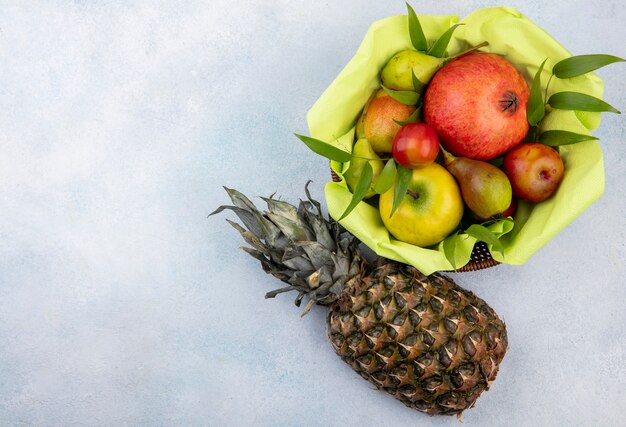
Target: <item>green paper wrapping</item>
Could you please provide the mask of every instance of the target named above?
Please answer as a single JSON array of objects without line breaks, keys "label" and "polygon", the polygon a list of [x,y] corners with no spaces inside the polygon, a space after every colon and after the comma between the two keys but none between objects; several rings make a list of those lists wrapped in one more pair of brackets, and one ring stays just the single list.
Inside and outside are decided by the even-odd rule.
[{"label": "green paper wrapping", "polygon": [[[511,222],[498,222],[487,227],[498,236],[502,236],[503,253],[491,250],[493,258],[503,263],[517,265],[522,264],[601,196],[604,191],[604,174],[601,148],[595,140],[559,147],[566,172],[558,190],[550,199],[538,204],[520,202],[515,219],[517,226],[513,231]],[[353,144],[356,120],[371,94],[380,87],[379,73],[390,57],[398,51],[413,48],[409,37],[407,16],[391,17],[375,22],[370,28],[355,55],[307,113],[307,120],[311,136],[335,144],[342,149],[350,151]],[[455,53],[486,40],[490,45],[481,50],[499,54],[514,64],[530,84],[542,61],[548,58],[542,74],[544,90],[554,64],[572,55],[548,34],[515,9],[506,7],[496,7],[477,10],[459,22],[464,24],[457,28],[448,47],[448,52]],[[461,267],[468,262],[476,239],[464,234],[459,234],[454,267],[445,257],[442,243],[433,248],[423,248],[396,240],[387,231],[376,208],[362,201],[341,223],[348,230],[379,255],[415,266],[424,274]],[[539,131],[557,129],[590,135],[590,131],[599,125],[601,113],[595,113],[554,110],[548,109]],[[601,98],[604,84],[593,72],[564,81],[554,77],[547,94],[563,91],[575,91]],[[343,180],[339,183],[331,182],[326,184],[325,195],[330,215],[335,219],[339,218],[351,200],[351,194]],[[457,16],[437,16],[417,15],[430,45],[451,26],[459,21]],[[331,168],[341,175],[344,165],[331,161]]]}]

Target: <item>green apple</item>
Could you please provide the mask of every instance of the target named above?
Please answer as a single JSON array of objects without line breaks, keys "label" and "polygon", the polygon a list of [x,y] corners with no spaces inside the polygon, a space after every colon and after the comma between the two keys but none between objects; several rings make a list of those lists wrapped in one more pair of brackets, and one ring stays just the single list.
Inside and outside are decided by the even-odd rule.
[{"label": "green apple", "polygon": [[390,216],[393,204],[395,186],[380,196],[379,209],[383,223],[390,233],[398,240],[423,247],[435,245],[447,237],[458,225],[463,215],[464,206],[460,190],[454,177],[443,167],[437,163],[432,163],[425,166],[413,169],[409,184],[408,189],[396,211]]}]

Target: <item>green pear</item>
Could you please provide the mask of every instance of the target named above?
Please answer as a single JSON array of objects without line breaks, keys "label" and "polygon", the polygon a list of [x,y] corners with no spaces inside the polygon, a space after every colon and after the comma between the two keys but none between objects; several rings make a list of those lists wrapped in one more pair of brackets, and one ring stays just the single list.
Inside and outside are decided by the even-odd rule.
[{"label": "green pear", "polygon": [[349,169],[344,173],[344,177],[349,188],[353,191],[357,184],[366,163],[369,162],[373,171],[373,176],[370,188],[364,197],[367,198],[372,197],[375,193],[372,188],[377,179],[380,175],[384,166],[383,162],[377,154],[373,150],[370,144],[366,138],[359,138],[355,143],[352,151],[353,157],[350,163]]},{"label": "green pear", "polygon": [[512,197],[512,189],[510,181],[504,172],[490,163],[463,157],[456,157],[442,149],[444,156],[444,163],[446,168],[456,179],[460,186],[462,197],[469,209],[480,219],[485,220],[503,212],[510,206]]},{"label": "green pear", "polygon": [[397,53],[390,59],[381,72],[381,79],[384,86],[390,89],[401,91],[413,91],[422,92],[422,87],[415,87],[412,74],[416,74],[415,75],[422,85],[427,85],[435,73],[447,63],[458,57],[488,45],[488,42],[483,42],[479,44],[449,57],[440,58],[432,56],[422,52],[413,50],[404,50]]},{"label": "green pear", "polygon": [[414,87],[412,71],[422,84],[427,84],[435,73],[445,64],[448,58],[437,58],[418,51],[410,50],[405,50],[397,53],[390,59],[381,72],[381,76],[382,84],[386,87],[394,90],[407,91],[414,91],[418,89]]}]

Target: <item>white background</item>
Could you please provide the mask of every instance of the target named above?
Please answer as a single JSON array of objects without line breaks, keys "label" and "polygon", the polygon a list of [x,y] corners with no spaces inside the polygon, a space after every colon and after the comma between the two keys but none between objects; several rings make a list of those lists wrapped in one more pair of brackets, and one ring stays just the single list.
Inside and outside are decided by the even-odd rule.
[{"label": "white background", "polygon": [[[205,215],[228,200],[220,185],[228,185],[251,195],[279,194],[292,203],[302,197],[305,180],[313,179],[312,191],[319,198],[328,175],[327,161],[310,153],[291,133],[306,133],[305,113],[349,60],[372,21],[405,12],[404,3],[372,0],[313,1],[284,0],[133,2],[50,1],[40,2],[0,1],[0,425],[213,425],[217,426],[334,425],[459,425],[454,417],[428,417],[373,389],[336,356],[326,338],[325,309],[318,306],[302,320],[290,294],[264,301],[264,293],[281,285],[241,250],[239,237],[221,217],[207,219]],[[455,275],[457,281],[489,302],[507,322],[510,347],[496,382],[463,417],[464,425],[624,425],[626,371],[626,138],[623,116],[605,114],[597,132],[605,155],[606,194],[522,267],[502,266],[485,271]],[[626,12],[620,0],[532,1],[510,0],[507,5],[516,7],[575,54],[606,53],[626,57]],[[597,72],[606,85],[605,100],[626,111],[626,64],[615,64]],[[494,1],[412,1],[417,13],[465,15]]]}]

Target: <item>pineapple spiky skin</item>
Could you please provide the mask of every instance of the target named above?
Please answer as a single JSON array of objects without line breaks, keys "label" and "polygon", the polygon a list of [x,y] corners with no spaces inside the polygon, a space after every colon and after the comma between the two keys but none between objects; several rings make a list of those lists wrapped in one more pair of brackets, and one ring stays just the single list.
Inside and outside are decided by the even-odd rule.
[{"label": "pineapple spiky skin", "polygon": [[345,295],[332,306],[328,317],[329,338],[337,354],[364,378],[409,406],[429,414],[457,414],[470,407],[495,378],[507,348],[506,327],[489,306],[470,292],[461,288],[447,277],[436,275],[425,277],[413,267],[385,260],[347,284]]},{"label": "pineapple spiky skin", "polygon": [[288,284],[284,287],[267,293],[265,298],[272,298],[284,292],[297,291],[296,306],[308,298],[303,315],[315,304],[327,306],[330,310],[328,321],[329,338],[337,354],[364,378],[414,409],[430,414],[458,414],[470,407],[495,378],[507,348],[506,326],[485,302],[443,275],[424,276],[414,267],[381,258],[371,265],[360,254],[357,240],[335,221],[324,219],[319,203],[311,197],[306,184],[305,191],[308,198],[297,206],[271,198],[264,198],[269,210],[261,213],[249,199],[237,191],[225,188],[234,205],[219,207],[213,214],[229,209],[237,215],[245,226],[228,221],[251,247],[242,249],[261,262],[263,270]]}]

